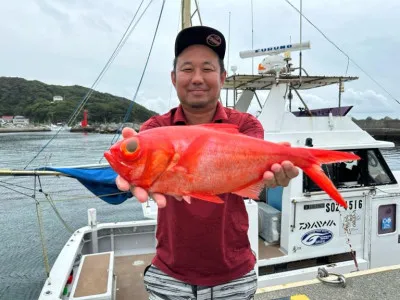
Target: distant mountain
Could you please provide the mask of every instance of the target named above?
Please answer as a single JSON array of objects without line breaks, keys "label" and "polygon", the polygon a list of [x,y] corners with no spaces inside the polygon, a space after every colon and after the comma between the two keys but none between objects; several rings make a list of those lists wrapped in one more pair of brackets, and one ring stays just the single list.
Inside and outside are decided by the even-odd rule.
[{"label": "distant mountain", "polygon": [[[36,80],[30,81],[22,78],[8,77],[0,77],[0,118],[3,114],[12,116],[21,115],[29,118],[31,123],[50,123],[67,122],[79,103],[90,89],[78,85],[70,86],[49,85]],[[129,107],[131,101],[125,98],[116,96],[106,93],[102,93],[94,91],[83,108],[88,110],[88,115],[89,123],[97,123],[122,122]],[[141,123],[145,121],[156,113],[136,103],[135,103],[130,117],[126,122]],[[59,96],[63,97],[63,101],[53,101],[53,96]],[[74,123],[81,121],[83,116],[82,110]]]}]

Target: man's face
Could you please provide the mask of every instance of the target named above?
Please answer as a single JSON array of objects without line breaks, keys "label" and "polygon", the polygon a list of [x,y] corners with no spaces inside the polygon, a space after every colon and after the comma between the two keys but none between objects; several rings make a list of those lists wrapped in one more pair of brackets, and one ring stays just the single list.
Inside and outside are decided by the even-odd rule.
[{"label": "man's face", "polygon": [[217,54],[208,47],[201,45],[192,45],[184,50],[177,58],[176,73],[171,72],[171,79],[176,89],[179,100],[183,107],[189,109],[194,109],[199,110],[214,107],[218,101],[221,89],[224,83],[226,75],[226,72],[221,73]]}]

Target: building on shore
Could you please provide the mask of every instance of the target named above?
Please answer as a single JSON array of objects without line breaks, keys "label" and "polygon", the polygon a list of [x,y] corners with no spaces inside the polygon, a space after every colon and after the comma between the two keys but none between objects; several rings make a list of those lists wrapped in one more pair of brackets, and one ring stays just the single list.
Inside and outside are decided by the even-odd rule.
[{"label": "building on shore", "polygon": [[13,121],[14,116],[13,118],[13,116],[9,116],[5,115],[1,117],[1,120],[4,122],[1,122],[1,123],[5,122],[3,123],[12,123]]},{"label": "building on shore", "polygon": [[15,116],[12,121],[13,124],[16,125],[29,125],[29,119],[24,117],[25,116]]},{"label": "building on shore", "polygon": [[53,96],[53,102],[62,101],[63,101],[63,97],[59,95],[55,95],[57,96]]}]

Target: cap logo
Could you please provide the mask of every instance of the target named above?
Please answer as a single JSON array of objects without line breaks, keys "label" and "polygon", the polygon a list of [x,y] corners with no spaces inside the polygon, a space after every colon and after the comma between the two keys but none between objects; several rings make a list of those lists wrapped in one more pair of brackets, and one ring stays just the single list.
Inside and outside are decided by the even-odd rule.
[{"label": "cap logo", "polygon": [[210,34],[206,39],[207,44],[213,47],[216,47],[221,45],[221,37],[215,34]]}]

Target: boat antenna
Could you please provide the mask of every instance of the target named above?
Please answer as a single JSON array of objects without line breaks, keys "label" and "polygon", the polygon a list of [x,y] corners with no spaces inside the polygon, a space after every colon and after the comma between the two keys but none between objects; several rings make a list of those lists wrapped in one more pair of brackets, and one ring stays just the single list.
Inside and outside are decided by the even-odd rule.
[{"label": "boat antenna", "polygon": [[229,62],[230,56],[230,37],[231,21],[231,12],[229,12],[228,23],[228,43],[227,60],[227,65],[226,70],[229,70],[229,66],[230,60]]},{"label": "boat antenna", "polygon": [[[230,37],[231,19],[231,13],[229,10],[228,27],[228,43],[227,60],[227,64],[226,71],[229,72],[229,64],[230,46]],[[226,107],[228,107],[228,89],[226,89]]]},{"label": "boat antenna", "polygon": [[299,71],[300,83],[301,85],[302,68],[302,45],[301,47],[302,41],[302,0],[300,0],[300,43],[299,60]]},{"label": "boat antenna", "polygon": [[[253,21],[253,0],[251,0],[251,49],[254,49],[254,38]],[[252,75],[254,75],[254,57],[252,57]]]}]

